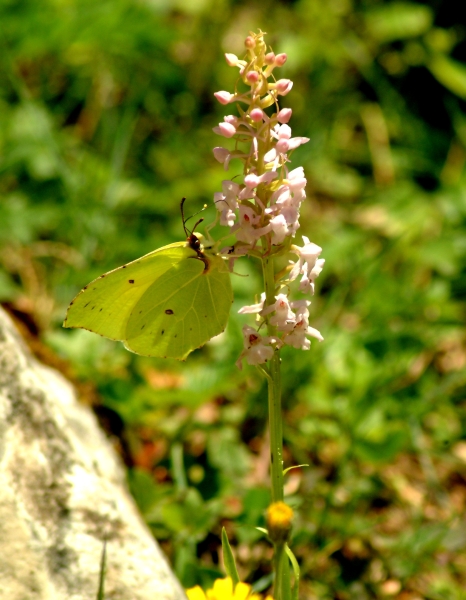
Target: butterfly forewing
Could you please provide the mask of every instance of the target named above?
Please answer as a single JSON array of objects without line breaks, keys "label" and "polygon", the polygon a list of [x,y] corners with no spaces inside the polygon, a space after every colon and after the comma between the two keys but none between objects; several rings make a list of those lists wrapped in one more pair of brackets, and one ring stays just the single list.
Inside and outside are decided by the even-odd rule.
[{"label": "butterfly forewing", "polygon": [[127,322],[134,307],[150,286],[160,278],[175,265],[183,262],[189,257],[196,257],[197,253],[183,242],[179,242],[159,249],[136,260],[101,276],[86,286],[76,297],[70,305],[64,324],[67,328],[84,328],[114,340],[126,340]]}]

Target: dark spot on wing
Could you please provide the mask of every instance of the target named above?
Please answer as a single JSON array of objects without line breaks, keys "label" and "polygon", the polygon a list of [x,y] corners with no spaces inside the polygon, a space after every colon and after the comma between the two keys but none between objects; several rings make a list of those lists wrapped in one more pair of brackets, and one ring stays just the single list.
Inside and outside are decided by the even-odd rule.
[{"label": "dark spot on wing", "polygon": [[161,333],[162,336],[164,334],[164,330],[162,330]]},{"label": "dark spot on wing", "polygon": [[91,310],[94,310],[96,306],[94,305]]},{"label": "dark spot on wing", "polygon": [[86,286],[88,285],[84,286],[83,290],[86,290],[88,286]]},{"label": "dark spot on wing", "polygon": [[128,265],[123,265],[122,267],[123,269],[128,267],[126,266]]},{"label": "dark spot on wing", "polygon": [[141,328],[141,330],[144,329],[145,325],[145,323]]},{"label": "dark spot on wing", "polygon": [[140,310],[139,313],[140,315],[142,312],[142,310]]},{"label": "dark spot on wing", "polygon": [[84,308],[86,308],[90,303],[90,301],[84,305]]},{"label": "dark spot on wing", "polygon": [[177,336],[177,334],[175,334],[174,337],[175,339]]},{"label": "dark spot on wing", "polygon": [[134,280],[132,279],[127,281],[129,282],[127,283],[134,284]]},{"label": "dark spot on wing", "polygon": [[165,312],[165,314],[170,315],[174,314],[174,311],[171,309],[166,309]]},{"label": "dark spot on wing", "polygon": [[101,311],[104,309],[100,308],[99,312],[103,312]]},{"label": "dark spot on wing", "polygon": [[94,290],[96,290],[96,287],[91,288]]},{"label": "dark spot on wing", "polygon": [[73,305],[74,301],[73,300],[70,304],[70,306]]},{"label": "dark spot on wing", "polygon": [[99,277],[102,278],[103,278],[107,275],[105,274],[103,274]]}]

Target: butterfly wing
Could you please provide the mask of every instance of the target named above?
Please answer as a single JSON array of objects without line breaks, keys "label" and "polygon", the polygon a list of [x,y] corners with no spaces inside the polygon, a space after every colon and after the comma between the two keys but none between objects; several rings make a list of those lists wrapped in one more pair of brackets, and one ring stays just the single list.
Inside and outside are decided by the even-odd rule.
[{"label": "butterfly wing", "polygon": [[161,277],[174,266],[184,261],[190,257],[197,257],[197,253],[183,242],[179,242],[161,248],[125,265],[107,273],[94,280],[83,289],[70,304],[63,326],[70,328],[83,328],[114,340],[126,341],[126,333],[128,320],[133,309],[145,292]]},{"label": "butterfly wing", "polygon": [[182,360],[193,350],[201,346],[225,329],[233,297],[229,273],[220,257],[205,252],[202,259],[197,256],[183,260],[174,265],[148,287],[135,306],[130,315],[127,326],[125,344],[128,349],[143,355],[174,358]]},{"label": "butterfly wing", "polygon": [[157,250],[101,276],[86,286],[71,303],[63,326],[70,328],[83,328],[114,340],[124,341],[129,350],[142,355],[176,358],[182,360],[191,352],[225,329],[233,297],[229,274],[221,258],[211,253],[201,254],[182,241]]}]

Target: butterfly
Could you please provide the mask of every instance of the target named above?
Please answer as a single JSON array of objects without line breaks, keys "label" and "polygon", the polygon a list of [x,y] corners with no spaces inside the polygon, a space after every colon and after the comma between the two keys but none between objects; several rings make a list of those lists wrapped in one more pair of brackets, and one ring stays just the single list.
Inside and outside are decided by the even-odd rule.
[{"label": "butterfly", "polygon": [[184,198],[181,204],[183,224],[187,238],[185,242],[177,242],[163,247],[118,268],[102,275],[83,288],[70,304],[63,326],[67,328],[83,328],[114,340],[122,341],[128,350],[141,355],[183,360],[195,349],[225,330],[233,298],[229,270],[222,258],[212,250],[203,248],[200,237],[194,233],[194,228],[203,220],[198,221],[191,232],[187,231],[183,211]]}]

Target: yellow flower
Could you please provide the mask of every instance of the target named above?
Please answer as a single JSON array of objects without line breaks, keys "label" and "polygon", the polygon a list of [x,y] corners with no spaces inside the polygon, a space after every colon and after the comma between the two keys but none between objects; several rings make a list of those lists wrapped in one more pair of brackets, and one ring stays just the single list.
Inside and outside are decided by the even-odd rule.
[{"label": "yellow flower", "polygon": [[[198,586],[187,590],[187,596],[189,600],[262,600],[261,596],[255,593],[251,594],[251,585],[239,582],[233,590],[233,583],[230,577],[223,579],[219,579],[214,582],[213,588],[205,592]],[[266,600],[273,600],[272,596],[267,596]]]},{"label": "yellow flower", "polygon": [[268,507],[266,515],[269,537],[274,542],[285,542],[288,538],[291,530],[293,515],[293,509],[281,501],[273,503]]}]

